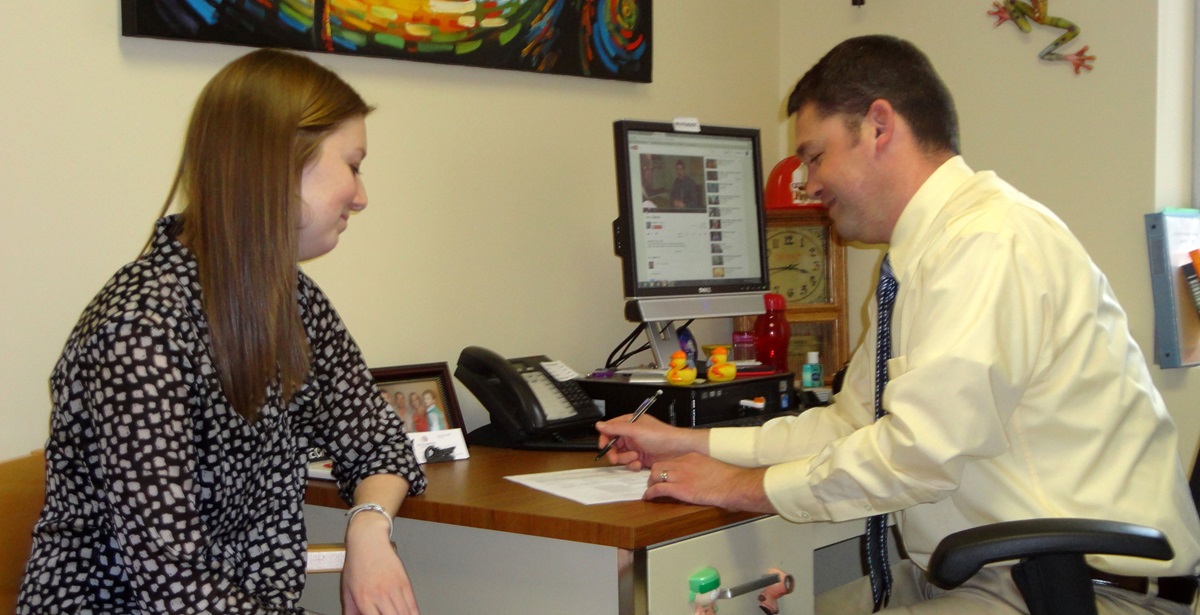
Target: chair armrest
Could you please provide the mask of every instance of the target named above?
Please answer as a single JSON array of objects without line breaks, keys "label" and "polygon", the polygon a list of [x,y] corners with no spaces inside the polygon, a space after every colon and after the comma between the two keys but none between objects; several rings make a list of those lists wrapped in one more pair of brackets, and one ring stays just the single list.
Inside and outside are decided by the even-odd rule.
[{"label": "chair armrest", "polygon": [[1175,555],[1162,531],[1140,525],[1104,520],[1060,518],[1047,518],[997,523],[957,532],[942,540],[931,557],[929,574],[935,583],[946,588],[956,587],[971,577],[986,564],[1050,554],[1104,554],[1129,556],[1169,561]]}]

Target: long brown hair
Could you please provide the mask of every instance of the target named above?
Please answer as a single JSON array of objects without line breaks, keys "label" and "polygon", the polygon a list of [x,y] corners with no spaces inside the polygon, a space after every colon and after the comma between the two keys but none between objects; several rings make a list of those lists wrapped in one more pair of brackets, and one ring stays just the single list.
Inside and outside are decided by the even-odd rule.
[{"label": "long brown hair", "polygon": [[182,238],[197,260],[213,355],[225,395],[238,413],[253,423],[272,383],[277,377],[286,402],[303,383],[311,364],[310,352],[298,307],[298,227],[301,215],[300,182],[305,166],[317,158],[322,140],[347,119],[366,115],[373,109],[335,73],[298,54],[263,48],[229,63],[209,81],[199,96],[189,123],[180,163],[163,210],[164,215],[178,195],[182,203]]}]

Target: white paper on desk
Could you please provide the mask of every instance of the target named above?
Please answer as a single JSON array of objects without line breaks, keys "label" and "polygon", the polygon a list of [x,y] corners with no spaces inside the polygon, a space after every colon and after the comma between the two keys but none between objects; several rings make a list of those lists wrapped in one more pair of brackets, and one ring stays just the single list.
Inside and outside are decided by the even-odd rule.
[{"label": "white paper on desk", "polygon": [[602,467],[543,473],[507,476],[507,479],[547,493],[572,500],[586,505],[641,500],[648,484],[649,470],[631,471],[621,466],[606,466]]}]

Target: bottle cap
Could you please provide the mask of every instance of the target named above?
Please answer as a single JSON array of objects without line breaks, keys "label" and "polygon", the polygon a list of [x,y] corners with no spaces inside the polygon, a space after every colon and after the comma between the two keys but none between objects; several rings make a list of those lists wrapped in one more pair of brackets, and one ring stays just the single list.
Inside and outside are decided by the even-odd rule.
[{"label": "bottle cap", "polygon": [[774,293],[768,293],[764,295],[765,308],[769,311],[786,309],[786,300],[782,295]]},{"label": "bottle cap", "polygon": [[807,363],[819,363],[819,352],[813,351],[809,351],[807,354]]}]

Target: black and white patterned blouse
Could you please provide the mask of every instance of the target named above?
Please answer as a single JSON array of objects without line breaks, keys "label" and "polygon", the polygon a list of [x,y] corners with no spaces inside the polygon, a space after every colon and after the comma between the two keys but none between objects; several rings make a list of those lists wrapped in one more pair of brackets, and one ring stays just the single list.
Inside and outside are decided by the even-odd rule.
[{"label": "black and white patterned blouse", "polygon": [[270,391],[259,420],[251,425],[229,407],[213,365],[194,256],[176,240],[177,218],[160,219],[151,252],[117,272],[89,305],[71,335],[51,378],[51,435],[46,445],[47,477],[46,505],[34,530],[33,548],[19,598],[18,613],[300,613],[296,603],[305,584],[305,536],[303,514],[307,449],[320,446],[331,455],[341,495],[348,501],[361,479],[377,473],[399,474],[410,482],[409,496],[423,492],[426,483],[398,417],[377,391],[361,353],[328,300],[307,276],[300,274],[299,301],[313,356],[312,372],[291,403],[284,406],[277,386]]}]

